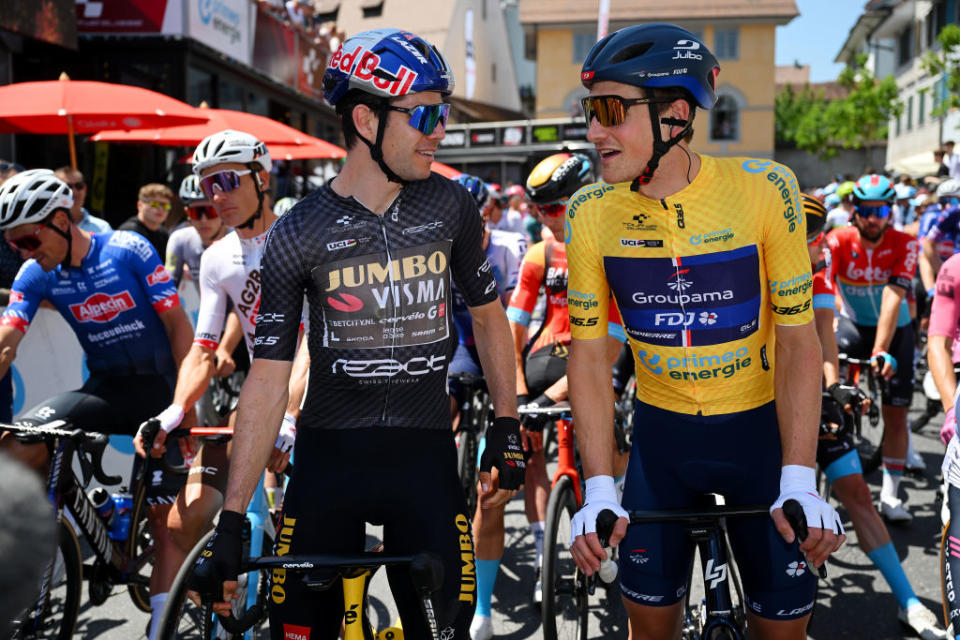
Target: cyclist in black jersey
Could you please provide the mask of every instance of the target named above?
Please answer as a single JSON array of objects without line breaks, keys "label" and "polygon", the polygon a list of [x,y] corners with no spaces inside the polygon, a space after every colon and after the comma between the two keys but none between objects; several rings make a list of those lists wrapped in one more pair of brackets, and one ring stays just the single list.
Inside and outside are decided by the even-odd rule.
[{"label": "cyclist in black jersey", "polygon": [[[441,555],[446,576],[434,603],[442,638],[465,638],[475,605],[475,576],[470,519],[457,473],[446,388],[446,368],[456,346],[449,313],[451,280],[455,281],[473,316],[477,345],[497,417],[487,432],[487,448],[480,465],[482,506],[504,504],[521,487],[525,463],[519,441],[512,340],[491,270],[480,246],[481,224],[470,196],[462,187],[430,171],[449,107],[442,99],[454,89],[449,66],[436,48],[413,34],[392,28],[361,33],[346,40],[331,58],[323,80],[326,100],[338,110],[349,152],[341,173],[331,183],[307,196],[273,226],[266,241],[262,265],[262,294],[251,370],[241,394],[225,505],[216,532],[197,566],[198,574],[224,581],[224,599],[231,599],[240,560],[240,526],[244,509],[265,464],[283,412],[304,293],[310,308],[310,382],[295,444],[296,467],[286,495],[276,554],[363,551],[365,522],[384,525],[384,551],[397,554],[426,550]],[[281,570],[273,572],[270,604],[272,637],[336,637],[343,614],[342,591],[336,586],[317,595]],[[429,634],[408,576],[403,569],[387,569],[406,635],[419,639]]]}]

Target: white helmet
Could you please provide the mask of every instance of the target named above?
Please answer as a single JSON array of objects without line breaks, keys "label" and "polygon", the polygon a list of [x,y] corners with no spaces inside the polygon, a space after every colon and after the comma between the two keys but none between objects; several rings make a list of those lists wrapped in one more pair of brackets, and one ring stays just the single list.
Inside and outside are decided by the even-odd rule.
[{"label": "white helmet", "polygon": [[70,209],[74,202],[71,188],[55,176],[54,172],[48,169],[35,169],[22,172],[11,177],[0,186],[0,231],[25,224],[43,222],[57,209]]},{"label": "white helmet", "polygon": [[293,206],[299,202],[298,198],[290,197],[286,197],[279,199],[273,207],[273,213],[279,217],[288,212]]},{"label": "white helmet", "polygon": [[945,197],[960,196],[960,180],[951,178],[941,182],[937,188],[936,193],[937,197]]},{"label": "white helmet", "polygon": [[182,181],[179,190],[179,198],[187,206],[194,202],[207,200],[207,196],[202,191],[199,184],[199,178],[192,174],[185,177]]},{"label": "white helmet", "polygon": [[197,147],[193,155],[192,162],[194,175],[199,176],[204,169],[223,163],[235,163],[248,164],[256,162],[265,170],[269,172],[272,165],[270,156],[265,144],[250,134],[238,131],[227,129],[206,137]]}]

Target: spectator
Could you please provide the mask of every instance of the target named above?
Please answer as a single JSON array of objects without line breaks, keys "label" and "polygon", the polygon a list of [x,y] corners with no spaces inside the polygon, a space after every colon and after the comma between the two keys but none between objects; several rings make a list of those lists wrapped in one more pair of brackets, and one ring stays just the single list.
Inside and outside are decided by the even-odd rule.
[{"label": "spectator", "polygon": [[144,186],[139,190],[136,215],[129,218],[118,228],[122,230],[131,230],[143,235],[154,247],[161,256],[166,256],[166,246],[169,234],[163,224],[169,214],[172,205],[173,195],[172,191],[165,185],[157,183],[152,183]]},{"label": "spectator", "polygon": [[949,176],[949,169],[944,162],[945,151],[941,149],[933,150],[934,160],[938,166],[935,176],[938,178],[944,178]]},{"label": "spectator", "polygon": [[25,466],[5,453],[0,453],[0,483],[4,490],[0,493],[0,519],[4,524],[0,529],[0,593],[5,594],[0,600],[0,637],[8,637],[11,632],[10,621],[36,598],[40,578],[55,550],[55,531],[53,513],[38,475],[29,471]]},{"label": "spectator", "polygon": [[112,227],[106,220],[92,215],[84,206],[87,193],[87,186],[82,173],[78,170],[68,165],[55,170],[56,177],[69,185],[73,194],[74,203],[70,211],[70,215],[74,223],[81,229],[90,233],[102,233],[111,231]]},{"label": "spectator", "polygon": [[949,177],[955,179],[960,179],[960,155],[954,153],[954,143],[951,139],[943,143],[944,155],[944,163],[947,167],[949,171]]}]

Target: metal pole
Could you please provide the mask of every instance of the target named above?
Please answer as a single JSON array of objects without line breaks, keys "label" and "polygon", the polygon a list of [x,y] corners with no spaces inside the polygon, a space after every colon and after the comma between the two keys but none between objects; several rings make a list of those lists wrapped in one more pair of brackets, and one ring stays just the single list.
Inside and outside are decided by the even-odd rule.
[{"label": "metal pole", "polygon": [[610,0],[599,0],[597,39],[599,41],[607,35],[609,24],[609,14]]},{"label": "metal pole", "polygon": [[72,115],[67,113],[68,138],[71,166],[75,171],[77,168],[77,158]]}]

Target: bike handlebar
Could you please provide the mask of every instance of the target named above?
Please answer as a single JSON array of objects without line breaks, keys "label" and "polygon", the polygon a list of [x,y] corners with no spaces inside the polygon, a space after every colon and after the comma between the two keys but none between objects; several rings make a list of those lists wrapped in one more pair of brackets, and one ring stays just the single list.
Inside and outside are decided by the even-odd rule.
[{"label": "bike handlebar", "polygon": [[106,446],[109,442],[109,435],[97,432],[85,431],[74,427],[68,422],[64,420],[56,420],[49,423],[39,425],[23,424],[8,424],[0,425],[0,430],[8,430],[17,434],[18,439],[25,440],[36,438],[44,442],[59,439],[66,439],[75,443],[78,450],[88,454],[89,458],[82,455],[78,455],[85,485],[92,474],[102,485],[110,486],[119,484],[122,480],[122,476],[109,475],[103,470],[102,459]]}]

